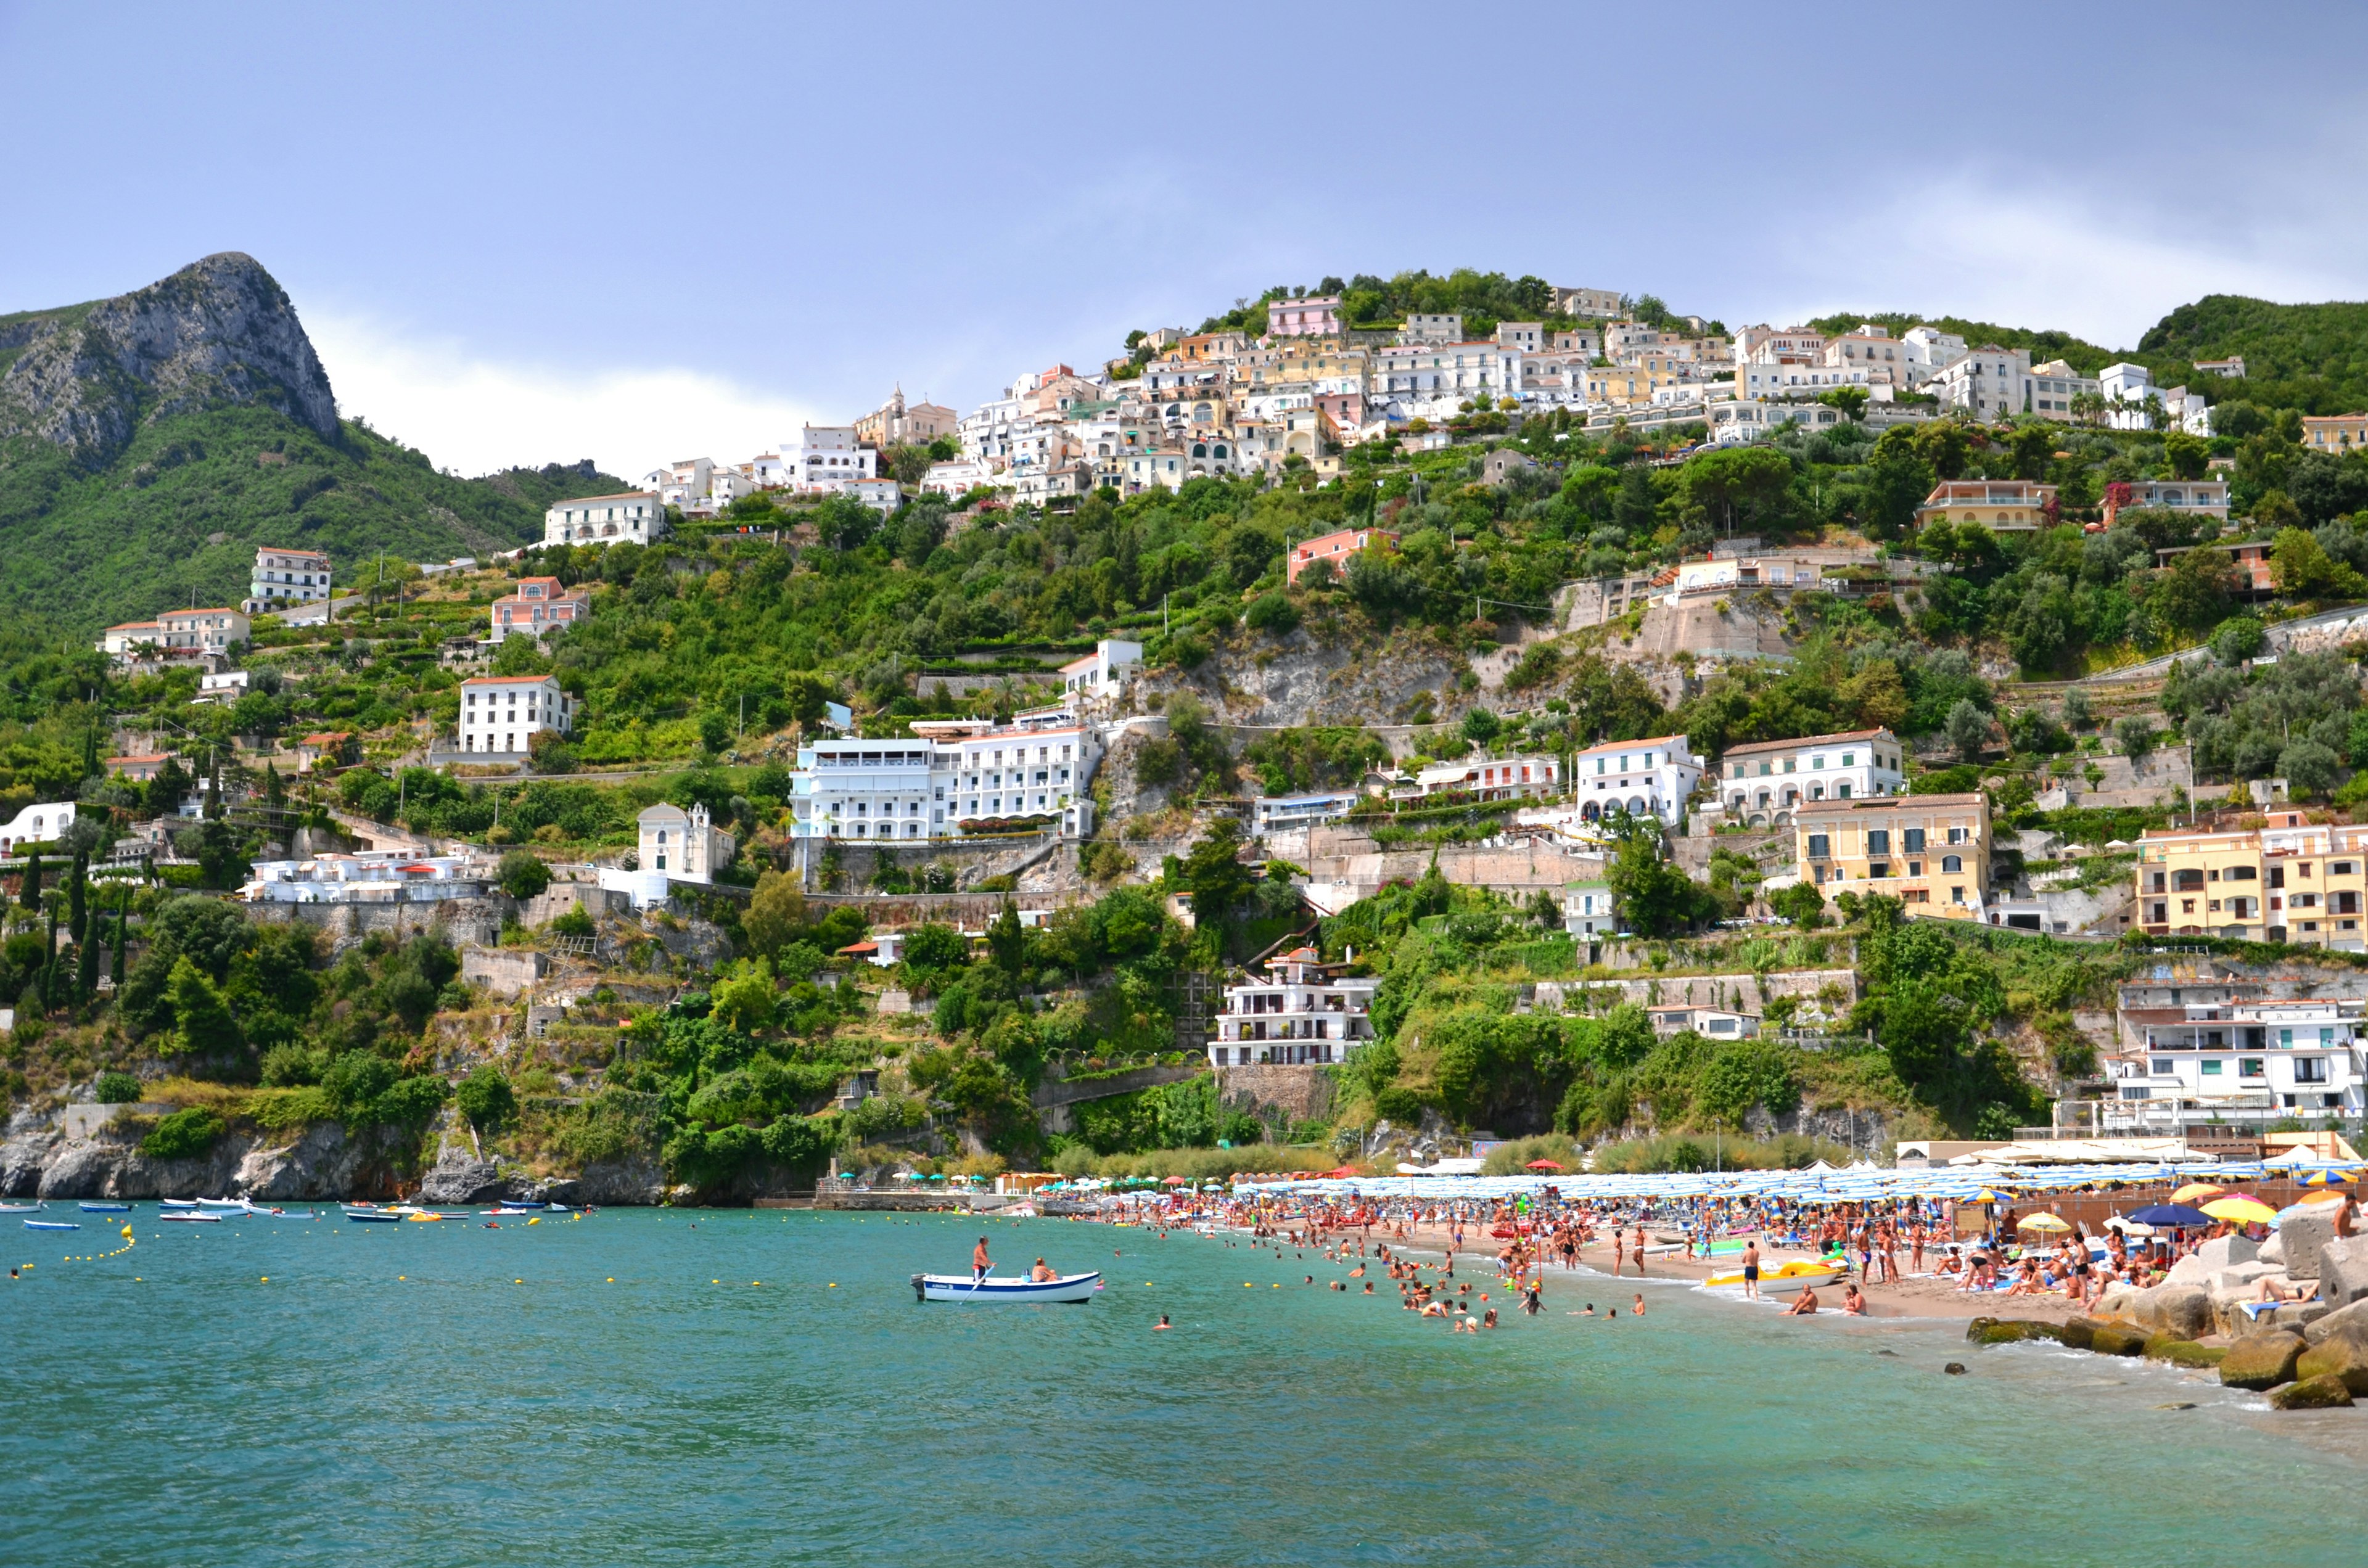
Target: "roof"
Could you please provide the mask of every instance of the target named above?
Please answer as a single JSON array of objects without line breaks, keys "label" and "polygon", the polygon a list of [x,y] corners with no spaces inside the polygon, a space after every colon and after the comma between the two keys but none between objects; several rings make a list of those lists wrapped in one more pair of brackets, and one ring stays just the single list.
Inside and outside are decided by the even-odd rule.
[{"label": "roof", "polygon": [[643,490],[607,494],[570,498],[553,503],[551,510],[597,502],[610,501],[656,499],[656,492]]},{"label": "roof", "polygon": [[545,675],[540,676],[472,676],[461,682],[463,687],[502,685],[538,685],[557,680],[555,676]]},{"label": "roof", "polygon": [[1812,813],[1839,813],[1871,808],[1890,810],[1987,805],[1988,797],[1979,792],[1897,796],[1873,796],[1842,800],[1810,801],[1794,808],[1796,818]]},{"label": "roof", "polygon": [[168,760],[170,754],[141,754],[110,757],[107,761],[111,765],[131,765],[159,763]]},{"label": "roof", "polygon": [[1876,728],[1783,740],[1757,743],[1727,748],[1723,756],[1731,757],[1744,755],[1816,745],[1869,740],[1892,735],[1888,728]]},{"label": "roof", "polygon": [[224,615],[238,615],[244,613],[231,607],[211,607],[166,611],[159,617],[158,623],[167,619],[187,618],[196,616]]},{"label": "roof", "polygon": [[1574,755],[1583,756],[1600,752],[1614,753],[1642,747],[1650,747],[1667,744],[1676,744],[1681,749],[1686,749],[1689,738],[1681,733],[1642,739],[1604,743],[1583,750]]},{"label": "roof", "polygon": [[324,552],[284,547],[266,545],[258,547],[258,554],[268,553],[297,556],[326,561],[329,557]]},{"label": "roof", "polygon": [[116,624],[108,628],[108,631],[125,631],[157,628],[160,624],[155,619]]},{"label": "roof", "polygon": [[308,746],[330,746],[353,738],[350,732],[323,732],[302,737],[298,744]]}]

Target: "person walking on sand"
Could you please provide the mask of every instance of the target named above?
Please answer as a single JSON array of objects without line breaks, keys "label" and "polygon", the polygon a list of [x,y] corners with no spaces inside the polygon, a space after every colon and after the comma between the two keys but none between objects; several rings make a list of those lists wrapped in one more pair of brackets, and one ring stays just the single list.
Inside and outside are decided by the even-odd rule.
[{"label": "person walking on sand", "polygon": [[1633,1231],[1631,1239],[1633,1255],[1638,1269],[1639,1278],[1645,1276],[1645,1233],[1640,1222]]},{"label": "person walking on sand", "polygon": [[988,1238],[983,1235],[979,1238],[973,1252],[973,1284],[979,1283],[988,1277],[992,1267],[988,1253]]},{"label": "person walking on sand", "polygon": [[1760,1255],[1756,1237],[1748,1242],[1743,1256],[1743,1271],[1744,1293],[1747,1300],[1759,1300],[1758,1284],[1760,1269]]}]

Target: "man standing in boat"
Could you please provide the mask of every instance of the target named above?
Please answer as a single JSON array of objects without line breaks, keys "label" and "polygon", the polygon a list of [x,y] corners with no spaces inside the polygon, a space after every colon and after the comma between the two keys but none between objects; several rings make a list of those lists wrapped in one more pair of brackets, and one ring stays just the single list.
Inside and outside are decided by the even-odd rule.
[{"label": "man standing in boat", "polygon": [[988,1277],[992,1267],[988,1253],[988,1242],[986,1236],[981,1236],[973,1251],[973,1284],[981,1282]]}]

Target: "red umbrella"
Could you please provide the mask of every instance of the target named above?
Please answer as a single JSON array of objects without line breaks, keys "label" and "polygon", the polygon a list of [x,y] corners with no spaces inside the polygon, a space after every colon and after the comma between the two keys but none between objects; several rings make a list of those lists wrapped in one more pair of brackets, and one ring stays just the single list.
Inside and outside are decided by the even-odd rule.
[{"label": "red umbrella", "polygon": [[1324,1174],[1326,1179],[1335,1179],[1350,1178],[1356,1176],[1359,1173],[1351,1167],[1342,1166]]},{"label": "red umbrella", "polygon": [[1548,1159],[1539,1159],[1528,1163],[1524,1168],[1535,1171],[1544,1171],[1560,1172],[1565,1168],[1562,1165]]},{"label": "red umbrella", "polygon": [[1165,1179],[1165,1185],[1182,1185],[1186,1183],[1188,1178],[1178,1176],[1172,1176]]}]

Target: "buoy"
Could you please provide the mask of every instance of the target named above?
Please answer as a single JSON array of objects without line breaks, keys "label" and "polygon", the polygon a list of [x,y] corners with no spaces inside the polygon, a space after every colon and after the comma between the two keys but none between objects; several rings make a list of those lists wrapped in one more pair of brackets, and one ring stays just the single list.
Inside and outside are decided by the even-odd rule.
[{"label": "buoy", "polygon": [[522,1284],[523,1282],[522,1278],[514,1278],[513,1284]]},{"label": "buoy", "polygon": [[260,1278],[260,1282],[268,1283],[268,1276]]},{"label": "buoy", "polygon": [[613,1277],[609,1277],[606,1282],[614,1283],[615,1281]]}]

